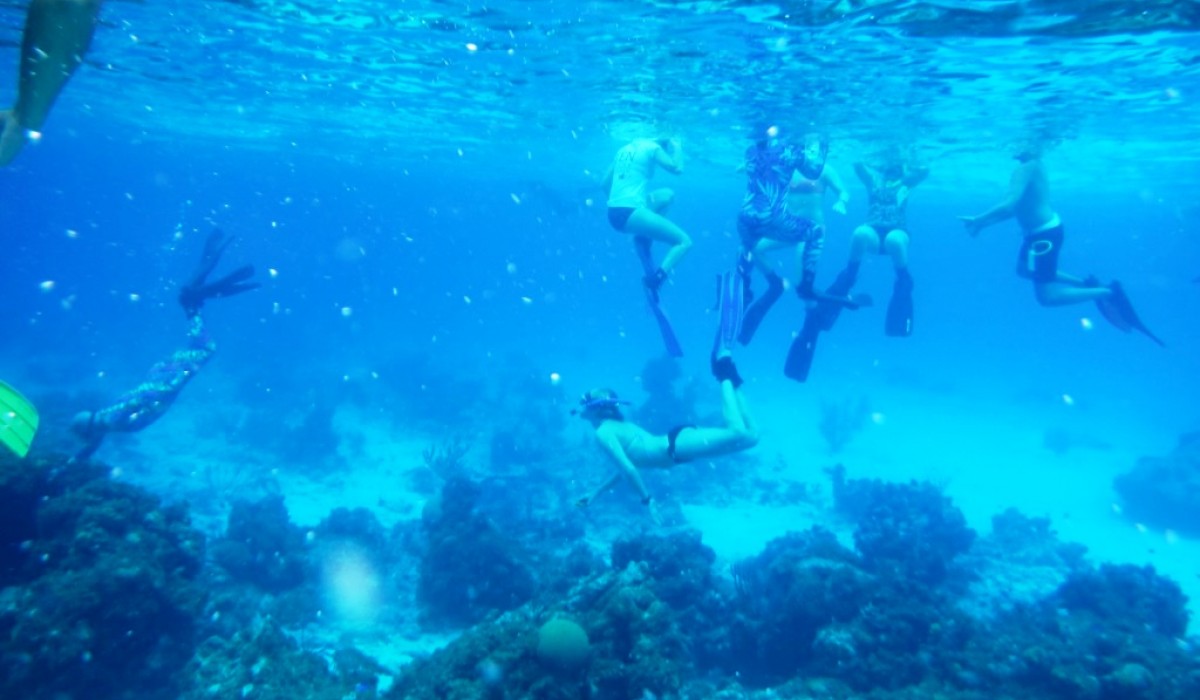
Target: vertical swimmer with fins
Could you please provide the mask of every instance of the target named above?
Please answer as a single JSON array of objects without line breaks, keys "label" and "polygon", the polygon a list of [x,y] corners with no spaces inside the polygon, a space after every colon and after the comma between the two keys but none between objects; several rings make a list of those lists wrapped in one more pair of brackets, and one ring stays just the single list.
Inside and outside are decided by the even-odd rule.
[{"label": "vertical swimmer with fins", "polygon": [[[668,317],[661,306],[657,288],[647,285],[645,289],[648,306],[655,319],[669,357],[678,358],[683,356],[682,348]],[[659,268],[654,262],[651,251],[651,239],[639,235],[635,240],[635,248],[640,262],[647,277],[653,276]]]},{"label": "vertical swimmer with fins", "polygon": [[215,281],[207,280],[233,238],[227,238],[219,231],[214,231],[207,239],[201,261],[196,271],[180,291],[179,301],[189,321],[188,342],[187,347],[177,350],[167,359],[152,366],[145,380],[133,390],[121,396],[111,405],[95,411],[83,411],[75,416],[71,429],[86,443],[71,461],[87,459],[98,449],[109,432],[137,432],[154,423],[166,413],[182,390],[215,353],[216,348],[207,331],[201,311],[207,299],[233,296],[257,288],[258,284],[250,281],[254,273],[253,266],[246,265]]}]

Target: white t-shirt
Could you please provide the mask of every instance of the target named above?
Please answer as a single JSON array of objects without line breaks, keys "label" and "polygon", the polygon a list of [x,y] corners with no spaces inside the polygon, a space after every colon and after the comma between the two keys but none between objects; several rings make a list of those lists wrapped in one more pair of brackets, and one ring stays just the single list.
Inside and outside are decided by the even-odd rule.
[{"label": "white t-shirt", "polygon": [[646,206],[648,199],[648,182],[654,173],[658,152],[663,148],[656,142],[649,139],[638,139],[621,148],[614,159],[610,195],[607,203],[607,207],[632,208],[640,208]]}]

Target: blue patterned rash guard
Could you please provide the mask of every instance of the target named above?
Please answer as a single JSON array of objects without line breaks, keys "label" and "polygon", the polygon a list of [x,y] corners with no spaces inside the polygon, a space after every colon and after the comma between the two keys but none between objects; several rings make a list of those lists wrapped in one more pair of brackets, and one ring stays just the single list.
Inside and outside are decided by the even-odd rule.
[{"label": "blue patterned rash guard", "polygon": [[112,405],[95,412],[93,419],[95,427],[105,432],[133,432],[143,429],[160,418],[170,407],[182,389],[211,358],[216,348],[206,329],[201,315],[197,313],[191,316],[187,347],[175,351],[167,360],[161,361],[152,366],[145,380],[133,390],[123,395]]},{"label": "blue patterned rash guard", "polygon": [[810,220],[789,213],[786,206],[789,183],[802,162],[802,151],[790,145],[785,145],[775,139],[750,146],[745,153],[745,168],[748,178],[747,190],[738,221],[738,230],[746,249],[752,248],[759,240],[766,239],[804,245],[803,265],[804,271],[815,272],[823,245],[824,229]]}]

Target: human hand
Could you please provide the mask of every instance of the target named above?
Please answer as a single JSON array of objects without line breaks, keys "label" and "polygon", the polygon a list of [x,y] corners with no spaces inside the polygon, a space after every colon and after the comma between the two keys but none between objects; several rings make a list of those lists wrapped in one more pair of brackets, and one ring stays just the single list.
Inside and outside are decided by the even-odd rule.
[{"label": "human hand", "polygon": [[959,220],[963,222],[966,230],[969,235],[973,237],[977,236],[983,228],[977,216],[958,216]]},{"label": "human hand", "polygon": [[847,205],[845,200],[840,199],[833,205],[832,210],[837,213],[843,215],[847,214]]},{"label": "human hand", "polygon": [[577,499],[574,504],[576,508],[582,509],[586,508],[589,504],[591,499],[588,495]]}]

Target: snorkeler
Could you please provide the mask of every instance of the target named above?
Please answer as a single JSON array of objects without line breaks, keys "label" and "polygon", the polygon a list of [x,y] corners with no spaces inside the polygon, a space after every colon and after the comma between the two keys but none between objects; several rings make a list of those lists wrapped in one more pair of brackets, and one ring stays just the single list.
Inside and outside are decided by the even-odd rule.
[{"label": "snorkeler", "polygon": [[22,39],[17,100],[11,110],[0,112],[0,167],[9,164],[23,147],[27,139],[36,141],[55,100],[81,62],[91,42],[100,7],[100,0],[30,0]]},{"label": "snorkeler", "polygon": [[179,301],[190,323],[187,348],[175,351],[168,360],[152,365],[144,382],[132,391],[120,397],[113,405],[94,411],[84,411],[75,416],[71,429],[87,443],[71,461],[87,459],[99,448],[105,436],[111,432],[138,432],[161,418],[171,406],[183,388],[212,357],[216,348],[209,336],[200,312],[207,299],[232,296],[257,288],[258,284],[249,281],[254,273],[253,266],[246,265],[214,282],[208,282],[207,277],[216,267],[223,252],[233,240],[214,230],[207,239],[200,265],[188,283],[180,290]]},{"label": "snorkeler", "polygon": [[643,264],[647,264],[651,242],[663,242],[670,246],[660,264],[647,270],[643,282],[652,305],[657,305],[659,291],[670,273],[692,245],[690,237],[678,226],[662,215],[674,199],[673,190],[661,188],[649,193],[648,184],[658,166],[676,175],[682,173],[681,149],[678,141],[671,139],[636,139],[623,147],[618,151],[604,181],[604,187],[609,190],[608,219],[614,229],[632,236]]},{"label": "snorkeler", "polygon": [[1008,194],[1003,200],[984,213],[976,216],[960,216],[969,234],[976,237],[984,228],[1014,217],[1023,232],[1024,239],[1018,255],[1017,273],[1020,277],[1032,280],[1037,301],[1043,306],[1059,306],[1094,301],[1102,315],[1113,325],[1124,332],[1139,331],[1161,346],[1166,347],[1141,321],[1119,282],[1102,285],[1093,277],[1082,279],[1058,271],[1058,259],[1063,245],[1064,229],[1059,215],[1049,204],[1048,178],[1042,161],[1043,145],[1039,140],[1031,139],[1019,145],[1013,156],[1019,163],[1011,175]]},{"label": "snorkeler", "polygon": [[[868,192],[868,220],[853,232],[848,263],[835,284],[849,292],[855,283],[863,258],[869,253],[891,256],[896,276],[885,320],[885,334],[892,337],[908,337],[913,331],[913,280],[908,268],[909,234],[906,222],[906,207],[911,190],[928,177],[930,169],[922,167],[910,168],[898,149],[892,148],[886,152],[877,167],[860,162],[854,165],[855,172]],[[825,329],[831,328],[836,316],[836,311]]]},{"label": "snorkeler", "polygon": [[[805,140],[805,149],[800,150],[778,139],[778,127],[772,126],[756,134],[756,142],[746,150],[743,168],[748,178],[747,188],[738,220],[738,230],[741,241],[740,271],[748,287],[752,269],[758,267],[768,282],[766,293],[756,299],[750,293],[738,340],[748,345],[767,313],[782,295],[785,287],[783,278],[772,270],[766,258],[766,253],[783,248],[795,248],[799,267],[799,280],[795,287],[797,295],[804,301],[826,301],[835,305],[857,308],[847,294],[833,295],[813,290],[824,241],[823,217],[819,216],[820,198],[828,188],[840,193],[835,210],[844,212],[847,198],[838,178],[824,163],[828,145],[816,136]],[[808,195],[794,194],[789,201],[789,191],[799,192],[809,190]],[[816,202],[815,210],[807,205]]]},{"label": "snorkeler", "polygon": [[758,443],[758,431],[749,414],[740,388],[743,382],[732,359],[731,352],[741,320],[741,279],[731,273],[723,278],[720,324],[711,361],[711,369],[720,386],[724,424],[720,427],[677,426],[664,435],[653,435],[641,427],[625,420],[619,407],[630,402],[620,400],[611,389],[596,389],[584,394],[575,413],[591,423],[601,449],[614,463],[617,471],[590,494],[575,502],[581,509],[624,477],[634,489],[657,525],[662,522],[654,501],[639,473],[639,469],[661,468],[668,469],[682,463],[740,452],[752,447]]}]

